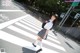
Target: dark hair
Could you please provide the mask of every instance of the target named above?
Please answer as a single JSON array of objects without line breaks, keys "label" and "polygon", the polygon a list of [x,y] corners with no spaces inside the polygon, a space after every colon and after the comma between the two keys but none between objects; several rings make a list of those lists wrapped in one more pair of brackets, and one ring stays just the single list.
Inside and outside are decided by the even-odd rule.
[{"label": "dark hair", "polygon": [[59,15],[55,14],[50,15],[53,16],[57,18],[59,17],[57,16]]},{"label": "dark hair", "polygon": [[52,14],[52,16],[54,16],[56,18],[53,22],[54,26],[56,24],[58,16],[57,14]]}]

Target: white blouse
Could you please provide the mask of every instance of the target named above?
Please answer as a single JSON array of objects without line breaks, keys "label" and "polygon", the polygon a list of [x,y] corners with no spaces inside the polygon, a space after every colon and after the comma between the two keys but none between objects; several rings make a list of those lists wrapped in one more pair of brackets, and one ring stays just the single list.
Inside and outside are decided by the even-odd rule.
[{"label": "white blouse", "polygon": [[51,19],[50,22],[46,23],[46,25],[44,27],[45,29],[50,30],[51,29],[53,25],[53,21]]}]

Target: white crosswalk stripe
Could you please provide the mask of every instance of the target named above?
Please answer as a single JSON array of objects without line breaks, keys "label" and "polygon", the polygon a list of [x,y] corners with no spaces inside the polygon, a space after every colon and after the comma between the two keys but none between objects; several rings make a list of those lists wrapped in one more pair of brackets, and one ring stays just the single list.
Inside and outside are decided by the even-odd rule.
[{"label": "white crosswalk stripe", "polygon": [[[30,21],[33,23],[34,23],[40,26],[41,24],[42,23],[35,18],[31,16],[27,16],[30,18],[23,18]],[[37,24],[37,23],[38,23],[39,24]]]},{"label": "white crosswalk stripe", "polygon": [[[21,20],[20,22],[24,23],[26,25],[31,26],[33,26]],[[37,30],[40,30],[36,27],[36,29],[35,26],[32,27],[34,28]]]},{"label": "white crosswalk stripe", "polygon": [[[27,22],[28,22],[34,26],[38,27],[38,28],[42,29],[41,25],[43,24],[39,21],[34,21],[37,19],[34,18],[33,20],[32,17],[30,18],[27,19],[27,18],[22,19]],[[50,35],[52,35],[57,39],[57,37],[53,35],[54,34],[50,31],[49,34]],[[32,20],[32,21],[31,22],[31,20]]]},{"label": "white crosswalk stripe", "polygon": [[0,24],[0,29],[2,29],[8,26],[9,25],[10,25],[26,17],[28,17],[28,13],[27,15],[19,17],[19,18],[11,20],[7,22]]},{"label": "white crosswalk stripe", "polygon": [[36,24],[38,24],[40,23],[35,24],[35,23],[29,21],[31,20],[27,20],[23,19],[23,21],[25,21],[33,25],[34,26],[36,26],[38,28],[43,29],[40,27],[41,25],[40,26]]},{"label": "white crosswalk stripe", "polygon": [[[16,27],[11,25],[11,26],[6,27],[12,30],[22,34],[32,39],[36,40],[37,37],[32,34],[20,29]],[[48,41],[43,40],[43,43],[50,45],[52,47],[54,47],[60,50],[65,51],[65,49],[61,46],[55,44]]]},{"label": "white crosswalk stripe", "polygon": [[[35,33],[38,33],[38,31],[32,29],[28,27],[27,27],[24,25],[18,22],[15,23],[15,24],[20,26],[31,31]],[[60,42],[56,40],[49,37],[47,38],[49,39],[59,44],[60,44]]]},{"label": "white crosswalk stripe", "polygon": [[[41,30],[42,28],[39,29],[39,26],[38,25],[37,26],[35,24],[32,23],[31,25],[21,20],[20,22],[24,23],[25,24],[29,26],[30,26],[38,30]],[[54,38],[57,39],[57,37],[53,35],[50,31],[48,35]],[[27,21],[27,22],[30,22],[30,21]],[[35,26],[34,25],[35,25]],[[36,26],[36,27],[35,26]],[[41,27],[41,26],[40,27]],[[38,28],[37,27],[38,27]],[[52,36],[51,35],[52,35]]]},{"label": "white crosswalk stripe", "polygon": [[[36,34],[37,35],[38,32],[40,31],[42,28],[41,28],[41,25],[42,23],[39,21],[37,19],[29,15],[27,17],[29,17],[29,18],[24,18],[15,22],[14,24],[16,25],[11,24],[11,25],[8,26],[8,27],[5,27],[8,28],[9,31],[9,29],[16,32],[16,33],[23,34],[25,36],[30,38],[36,40],[37,36],[34,35],[34,34],[28,32],[20,28],[19,27],[25,28],[24,29],[28,30]],[[28,47],[30,45],[32,44],[29,41],[27,41],[20,38],[19,37],[15,37],[14,35],[11,35],[11,34],[2,31],[0,31],[1,32],[4,33],[4,34],[1,35],[5,35],[0,37],[2,39],[18,45],[23,47],[26,47],[30,49],[32,48]],[[61,44],[61,42],[59,42],[58,38],[50,31],[48,35],[50,36],[47,38],[52,41],[51,41],[48,41],[48,40],[43,40],[43,43],[46,44],[54,48],[61,50],[62,51],[66,52],[66,50],[60,45]],[[41,52],[44,53],[45,51],[51,52],[52,53],[54,52],[54,53],[59,53],[60,52],[54,51],[54,50],[50,50],[50,49],[42,47],[44,48],[44,51]],[[12,40],[9,39],[9,35],[12,38],[13,38]],[[6,37],[6,35],[5,34],[7,34],[7,38],[3,38]],[[17,41],[13,41],[13,39],[17,40]],[[52,43],[51,41],[55,42],[55,43]],[[21,45],[20,43],[22,43]],[[27,45],[29,43],[29,45]],[[55,43],[57,43],[56,45]],[[36,50],[35,48],[34,50]],[[20,42],[17,42],[20,41]],[[35,29],[37,29],[35,30]],[[18,27],[17,26],[18,26]],[[30,27],[29,27],[30,26]],[[24,44],[25,43],[25,44]]]},{"label": "white crosswalk stripe", "polygon": [[[36,48],[33,47],[31,43],[22,39],[10,34],[6,33],[2,31],[0,31],[0,33],[2,33],[0,37],[0,39],[2,39],[9,42],[20,46],[23,47],[36,51]],[[46,53],[44,51],[48,51],[49,52],[54,53],[52,52],[56,53],[60,53],[59,52],[45,48],[43,47],[44,50],[43,52],[40,53]],[[24,45],[24,43],[25,43],[25,44]]]},{"label": "white crosswalk stripe", "polygon": [[[31,18],[33,17],[27,19],[27,18],[22,19],[27,22],[28,22],[33,25],[41,29],[43,29],[41,27],[42,23],[39,21],[35,21],[36,19],[35,18],[33,19]],[[54,34],[50,31],[49,34],[52,35]],[[31,22],[31,20],[32,20],[32,21]]]}]

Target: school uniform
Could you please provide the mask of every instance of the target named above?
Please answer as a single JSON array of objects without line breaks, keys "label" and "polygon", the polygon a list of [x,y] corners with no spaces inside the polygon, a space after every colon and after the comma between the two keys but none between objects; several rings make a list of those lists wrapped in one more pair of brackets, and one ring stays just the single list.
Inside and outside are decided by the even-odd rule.
[{"label": "school uniform", "polygon": [[[49,22],[45,24],[44,28],[38,33],[38,36],[42,38],[43,39],[45,35],[46,31],[46,30],[50,30],[51,29],[53,25],[53,21],[51,20],[49,20]],[[46,37],[45,36],[45,38],[46,38]]]}]

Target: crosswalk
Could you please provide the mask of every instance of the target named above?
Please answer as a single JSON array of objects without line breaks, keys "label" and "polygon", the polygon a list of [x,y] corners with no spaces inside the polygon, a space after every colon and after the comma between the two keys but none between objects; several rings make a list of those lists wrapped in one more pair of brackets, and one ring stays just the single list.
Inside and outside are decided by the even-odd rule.
[{"label": "crosswalk", "polygon": [[[8,25],[5,25],[5,26],[1,28],[0,32],[1,36],[0,34],[0,39],[7,41],[14,44],[18,45],[22,47],[25,47],[32,50],[37,50],[37,48],[35,48],[32,46],[32,42],[34,42],[35,41],[37,37],[37,33],[42,29],[41,27],[42,23],[35,18],[30,15],[28,15],[23,17],[26,17],[24,18],[19,19],[19,17],[17,20],[13,20],[12,24],[11,22],[5,23]],[[43,46],[43,51],[40,53],[47,53],[45,52],[56,53],[60,53],[61,52],[66,53],[66,51],[64,47],[63,48],[61,44],[63,44],[59,41],[57,36],[54,35],[56,34],[54,34],[50,31],[48,35],[48,39],[47,37],[48,40],[43,40],[43,44],[48,46]],[[17,33],[17,37],[16,35]],[[26,38],[23,38],[24,37]]]}]

